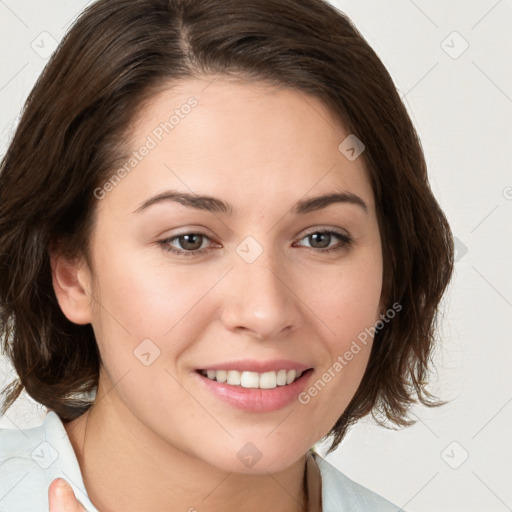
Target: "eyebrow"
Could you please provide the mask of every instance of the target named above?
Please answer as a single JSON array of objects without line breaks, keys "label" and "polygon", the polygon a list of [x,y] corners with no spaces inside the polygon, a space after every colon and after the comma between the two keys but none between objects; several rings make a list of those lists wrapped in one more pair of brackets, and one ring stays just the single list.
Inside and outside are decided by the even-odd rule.
[{"label": "eyebrow", "polygon": [[[229,215],[233,215],[234,210],[231,205],[218,198],[206,195],[198,195],[180,191],[172,190],[168,190],[150,198],[137,208],[133,213],[138,213],[143,211],[153,205],[164,202],[175,202],[190,208],[216,213],[221,213]],[[322,209],[336,203],[343,203],[356,205],[362,208],[368,214],[368,207],[362,198],[348,191],[342,191],[300,200],[294,205],[291,211],[293,215],[301,215]]]}]

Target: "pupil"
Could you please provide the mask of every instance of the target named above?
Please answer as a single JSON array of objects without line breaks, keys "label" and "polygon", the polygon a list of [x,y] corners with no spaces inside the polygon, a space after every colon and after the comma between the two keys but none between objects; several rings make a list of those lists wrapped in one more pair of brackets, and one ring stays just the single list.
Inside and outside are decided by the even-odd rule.
[{"label": "pupil", "polygon": [[[201,242],[197,243],[190,242],[189,239],[195,237],[201,237],[201,235],[196,234],[193,234],[189,235],[182,235],[180,238],[180,245],[181,245],[183,249],[197,249],[201,246]],[[186,243],[181,243],[184,239]]]},{"label": "pupil", "polygon": [[310,235],[311,238],[318,241],[318,238],[322,239],[327,240],[327,243],[322,245],[321,244],[321,248],[327,247],[329,244],[330,238],[330,234],[326,233],[317,233]]}]

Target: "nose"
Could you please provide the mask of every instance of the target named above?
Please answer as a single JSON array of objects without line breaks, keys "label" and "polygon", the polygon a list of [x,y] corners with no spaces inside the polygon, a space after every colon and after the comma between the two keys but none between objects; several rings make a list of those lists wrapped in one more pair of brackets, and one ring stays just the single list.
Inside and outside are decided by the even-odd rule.
[{"label": "nose", "polygon": [[250,336],[261,340],[272,339],[290,332],[298,327],[299,317],[298,298],[289,277],[289,273],[285,269],[285,263],[276,261],[269,249],[263,251],[254,261],[250,262],[236,252],[233,257],[233,267],[224,286],[222,310],[222,320],[227,330],[243,332]]}]

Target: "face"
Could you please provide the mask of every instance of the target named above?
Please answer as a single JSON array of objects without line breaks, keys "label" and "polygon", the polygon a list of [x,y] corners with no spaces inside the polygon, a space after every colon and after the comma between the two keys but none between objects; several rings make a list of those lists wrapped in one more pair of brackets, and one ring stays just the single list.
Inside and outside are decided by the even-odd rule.
[{"label": "face", "polygon": [[[373,193],[362,158],[349,159],[337,148],[349,134],[334,120],[320,101],[297,91],[219,79],[214,81],[186,80],[156,95],[142,108],[130,135],[131,165],[98,190],[97,217],[91,240],[91,268],[83,268],[91,289],[90,316],[102,359],[100,385],[106,389],[120,421],[137,422],[154,440],[227,471],[260,473],[279,471],[291,465],[330,430],[356,391],[368,361],[372,340],[346,357],[358,335],[378,320],[382,278],[382,254]],[[205,368],[268,372],[267,376],[239,373],[245,384],[282,382],[274,388],[257,389],[209,380],[197,371]],[[292,385],[282,385],[284,375],[293,380],[293,372],[270,374],[270,370],[307,370]],[[218,198],[214,200],[173,200],[170,192]],[[311,198],[340,193],[338,201],[308,202]],[[254,465],[241,463],[246,455],[262,458]],[[228,373],[229,382],[236,383],[237,373]],[[221,371],[213,378],[224,379]]]}]

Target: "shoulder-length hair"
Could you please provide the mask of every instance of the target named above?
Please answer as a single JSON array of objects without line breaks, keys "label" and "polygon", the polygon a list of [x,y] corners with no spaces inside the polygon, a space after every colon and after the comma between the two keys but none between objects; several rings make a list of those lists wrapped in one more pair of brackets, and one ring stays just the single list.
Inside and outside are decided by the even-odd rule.
[{"label": "shoulder-length hair", "polygon": [[52,56],[27,99],[22,116],[0,168],[0,337],[19,378],[4,389],[6,412],[24,388],[30,396],[66,420],[77,418],[91,406],[91,400],[83,398],[97,388],[100,358],[91,325],[73,325],[62,313],[53,290],[49,254],[53,246],[69,255],[89,255],[89,241],[97,201],[94,190],[107,180],[123,152],[132,121],[145,100],[182,79],[219,75],[233,75],[303,92],[320,99],[348,132],[357,136],[365,144],[364,158],[374,193],[382,245],[383,265],[382,305],[400,304],[402,311],[375,333],[368,365],[357,392],[328,435],[333,438],[329,452],[335,449],[352,423],[370,413],[380,422],[403,426],[413,423],[407,415],[411,405],[418,402],[432,406],[441,403],[426,389],[437,330],[438,305],[453,273],[453,241],[449,225],[430,188],[423,152],[416,132],[392,80],[382,62],[345,15],[323,0],[100,0],[84,10]]}]

